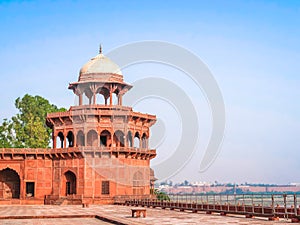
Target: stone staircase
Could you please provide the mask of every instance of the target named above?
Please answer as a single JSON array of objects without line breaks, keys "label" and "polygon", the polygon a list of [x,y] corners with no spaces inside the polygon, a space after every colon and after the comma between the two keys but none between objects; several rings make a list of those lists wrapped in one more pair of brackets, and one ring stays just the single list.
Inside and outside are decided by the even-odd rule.
[{"label": "stone staircase", "polygon": [[12,199],[10,200],[11,204],[21,205],[19,204],[21,203],[20,199]]},{"label": "stone staircase", "polygon": [[68,199],[64,198],[60,198],[58,199],[55,201],[54,201],[53,205],[67,205],[67,201],[66,200]]},{"label": "stone staircase", "polygon": [[73,198],[62,197],[58,199],[52,202],[54,203],[51,204],[56,205],[78,205],[82,204],[82,200],[81,199]]},{"label": "stone staircase", "polygon": [[44,204],[47,205],[78,205],[82,204],[82,196],[80,195],[72,195],[66,196],[50,195],[46,195],[44,200]]}]

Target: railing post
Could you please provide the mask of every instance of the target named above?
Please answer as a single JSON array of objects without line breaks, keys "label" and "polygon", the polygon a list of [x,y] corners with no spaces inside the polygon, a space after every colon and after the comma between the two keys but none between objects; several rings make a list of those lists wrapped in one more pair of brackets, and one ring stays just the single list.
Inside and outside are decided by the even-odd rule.
[{"label": "railing post", "polygon": [[283,194],[284,202],[284,218],[287,218],[287,207],[286,200],[287,194]]},{"label": "railing post", "polygon": [[297,196],[298,195],[294,194],[294,212],[295,216],[299,216],[296,214],[298,214],[297,205]]},{"label": "railing post", "polygon": [[252,205],[252,212],[254,215],[255,210],[254,209],[254,195],[252,193],[252,199],[251,197]]},{"label": "railing post", "polygon": [[237,212],[237,205],[236,198],[236,194],[234,194],[234,198],[235,206],[235,212]]},{"label": "railing post", "polygon": [[206,194],[207,204],[207,209],[211,208],[209,206],[209,201],[208,194]]},{"label": "railing post", "polygon": [[220,193],[220,205],[219,203],[220,207],[220,209],[221,211],[223,207],[222,206],[222,195]]},{"label": "railing post", "polygon": [[245,212],[246,211],[245,208],[245,195],[243,193],[243,211]]},{"label": "railing post", "polygon": [[227,211],[231,210],[230,209],[229,202],[228,193],[227,195]]},{"label": "railing post", "polygon": [[272,208],[272,212],[273,216],[275,216],[275,212],[274,203],[274,196],[272,193],[271,199],[272,203],[271,204]]},{"label": "railing post", "polygon": [[215,206],[215,194],[213,194],[213,209],[215,210],[216,209]]},{"label": "railing post", "polygon": [[264,199],[263,201],[264,195],[262,193],[261,198],[262,210],[262,214],[264,214]]}]

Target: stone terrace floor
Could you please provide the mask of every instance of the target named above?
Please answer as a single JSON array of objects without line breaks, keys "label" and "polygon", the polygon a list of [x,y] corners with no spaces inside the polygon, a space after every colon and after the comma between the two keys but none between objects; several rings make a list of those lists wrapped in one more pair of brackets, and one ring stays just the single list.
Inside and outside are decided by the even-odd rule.
[{"label": "stone terrace floor", "polygon": [[[112,224],[92,217],[95,215],[124,223],[124,224],[137,225],[145,224],[170,225],[180,224],[184,225],[197,224],[209,225],[212,224],[216,225],[221,224],[237,224],[244,225],[257,224],[267,225],[276,224],[280,225],[285,224],[291,224],[290,220],[269,221],[265,218],[253,218],[249,219],[242,216],[233,216],[229,215],[225,216],[221,216],[217,214],[208,215],[202,212],[197,213],[173,211],[160,209],[145,208],[147,211],[147,218],[131,218],[131,207],[127,206],[107,205],[92,205],[88,208],[83,208],[77,205],[55,206],[44,205],[38,206],[20,206],[13,205],[3,206],[0,206],[0,224],[5,225],[20,225],[22,224],[47,225],[53,224],[58,225],[65,225],[69,224],[74,225],[102,225]],[[22,217],[30,216],[25,219],[14,219],[15,216]],[[60,218],[45,218],[47,217],[62,217]],[[37,219],[31,218],[33,217],[37,217]]]}]

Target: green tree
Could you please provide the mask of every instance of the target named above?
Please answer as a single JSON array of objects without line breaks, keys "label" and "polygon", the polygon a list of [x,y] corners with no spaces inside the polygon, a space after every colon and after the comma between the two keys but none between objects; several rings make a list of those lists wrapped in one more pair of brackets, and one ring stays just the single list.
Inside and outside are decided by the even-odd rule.
[{"label": "green tree", "polygon": [[170,197],[164,192],[160,191],[157,189],[155,189],[154,191],[154,195],[155,194],[157,199],[159,200],[163,200],[170,201]]},{"label": "green tree", "polygon": [[189,185],[189,181],[185,180],[184,182],[184,186],[188,186]]},{"label": "green tree", "polygon": [[5,118],[1,126],[0,127],[0,147],[4,148],[8,148],[12,147],[11,142],[12,144],[12,124],[6,119]]},{"label": "green tree", "polygon": [[9,148],[7,147],[24,148],[47,148],[49,145],[51,137],[51,129],[46,126],[45,122],[47,113],[63,111],[67,110],[63,108],[59,108],[51,103],[46,99],[40,96],[32,96],[27,94],[20,98],[15,99],[15,105],[19,112],[9,120],[5,119],[0,128],[0,147]]}]

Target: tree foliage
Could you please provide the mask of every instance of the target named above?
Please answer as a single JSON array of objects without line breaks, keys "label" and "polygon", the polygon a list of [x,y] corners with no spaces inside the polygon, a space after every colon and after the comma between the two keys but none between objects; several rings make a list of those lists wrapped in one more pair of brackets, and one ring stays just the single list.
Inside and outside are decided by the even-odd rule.
[{"label": "tree foliage", "polygon": [[27,94],[20,98],[15,99],[15,105],[19,112],[9,120],[5,118],[0,127],[0,147],[5,148],[47,148],[49,145],[51,137],[51,129],[46,126],[45,122],[47,113],[63,111],[67,110],[63,108],[59,108],[51,103],[46,99],[40,96],[32,96]]},{"label": "tree foliage", "polygon": [[7,148],[13,147],[11,145],[12,141],[12,124],[6,119],[5,118],[1,126],[0,127],[0,147]]},{"label": "tree foliage", "polygon": [[156,198],[159,200],[163,200],[170,201],[170,197],[164,192],[160,191],[157,189],[154,190],[154,195],[156,195]]}]

